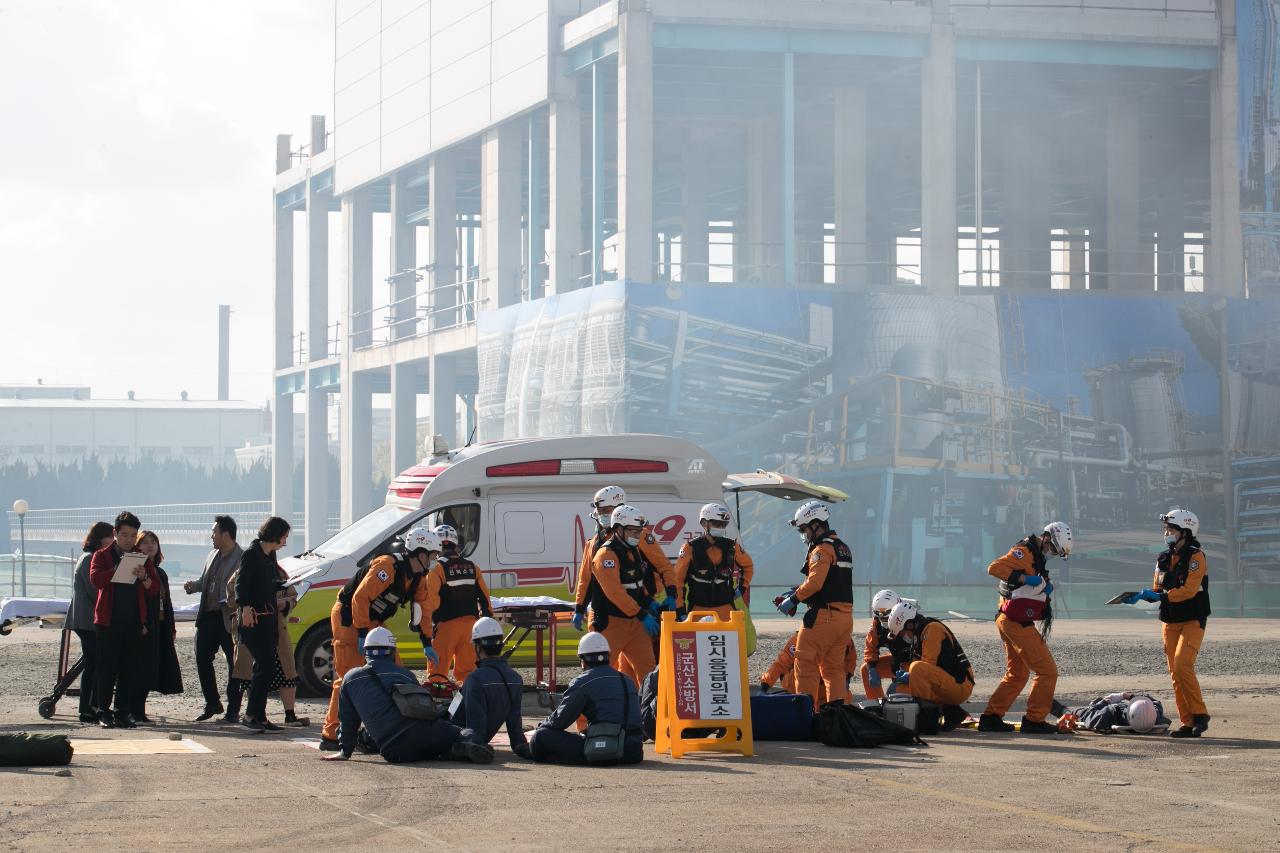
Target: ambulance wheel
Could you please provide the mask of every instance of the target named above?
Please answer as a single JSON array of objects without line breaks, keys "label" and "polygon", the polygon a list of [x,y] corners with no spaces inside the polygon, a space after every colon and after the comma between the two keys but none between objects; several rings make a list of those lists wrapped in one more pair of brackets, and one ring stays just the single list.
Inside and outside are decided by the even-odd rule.
[{"label": "ambulance wheel", "polygon": [[537,692],[537,700],[540,707],[546,708],[550,708],[552,704],[552,699],[550,691],[546,689],[539,689]]},{"label": "ambulance wheel", "polygon": [[9,620],[5,620],[0,626],[0,636],[7,636],[13,631],[13,623]]},{"label": "ambulance wheel", "polygon": [[331,628],[327,620],[315,626],[305,634],[299,643],[295,653],[300,692],[304,695],[315,697],[326,697],[331,692],[333,677],[333,654]]},{"label": "ambulance wheel", "polygon": [[41,717],[45,719],[51,719],[54,715],[56,708],[56,701],[51,697],[45,697],[40,700],[38,704],[38,712]]}]

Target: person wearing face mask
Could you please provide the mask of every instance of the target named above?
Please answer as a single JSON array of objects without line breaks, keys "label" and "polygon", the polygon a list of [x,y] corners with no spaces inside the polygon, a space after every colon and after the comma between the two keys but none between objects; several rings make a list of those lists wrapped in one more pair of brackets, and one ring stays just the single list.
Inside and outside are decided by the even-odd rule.
[{"label": "person wearing face mask", "polygon": [[731,515],[729,509],[720,503],[708,503],[701,508],[699,516],[703,535],[682,545],[675,565],[677,600],[676,607],[681,619],[688,610],[710,610],[716,613],[719,620],[728,621],[736,597],[745,596],[753,578],[753,560],[736,540],[730,527]]},{"label": "person wearing face mask", "polygon": [[610,518],[611,534],[595,555],[593,562],[594,589],[591,604],[592,630],[605,636],[610,650],[610,665],[629,676],[637,686],[656,665],[652,639],[660,633],[658,614],[663,608],[654,599],[648,583],[651,570],[640,548],[645,532],[646,518],[635,507],[623,505],[616,508]]},{"label": "person wearing face mask", "polygon": [[1187,509],[1173,509],[1159,517],[1164,525],[1165,550],[1157,559],[1152,587],[1126,597],[1124,603],[1133,604],[1140,600],[1159,604],[1159,617],[1162,624],[1163,643],[1181,726],[1169,733],[1174,738],[1200,737],[1208,728],[1210,718],[1195,671],[1195,662],[1203,641],[1208,617],[1211,613],[1206,559],[1197,537],[1199,525],[1198,517]]},{"label": "person wearing face mask", "polygon": [[[894,607],[903,600],[894,590],[886,589],[876,592],[871,604],[872,619],[863,646],[862,663],[858,668],[862,681],[866,698],[870,700],[884,699],[886,695],[883,685],[885,679],[892,680],[895,673],[906,664],[909,650],[900,641],[889,638],[887,629],[888,619]],[[882,654],[882,650],[889,650],[889,655]]]},{"label": "person wearing face mask", "polygon": [[426,580],[427,600],[421,620],[431,622],[434,654],[428,653],[430,675],[449,675],[451,668],[454,680],[461,684],[475,670],[477,658],[471,639],[472,630],[479,617],[492,617],[489,592],[482,573],[476,564],[461,555],[461,544],[457,531],[450,525],[442,524],[433,529],[441,544],[441,558],[431,567]]},{"label": "person wearing face mask", "polygon": [[[1010,551],[990,564],[987,573],[998,580],[999,608],[995,623],[1006,651],[1006,672],[979,719],[978,730],[985,732],[1011,732],[1015,727],[1003,721],[1003,716],[1020,693],[1033,672],[1034,678],[1020,729],[1021,734],[1057,734],[1059,729],[1045,720],[1051,709],[1058,673],[1056,663],[1045,642],[1052,625],[1052,584],[1046,566],[1047,557],[1058,556],[1066,560],[1074,545],[1071,528],[1063,522],[1052,522],[1039,534],[1031,534],[1014,544]],[[1041,622],[1042,628],[1037,630],[1035,622]]]},{"label": "person wearing face mask", "polygon": [[807,502],[797,510],[791,523],[801,535],[808,547],[806,560],[800,571],[806,578],[799,587],[777,601],[778,608],[784,615],[795,616],[799,603],[804,603],[807,608],[798,637],[796,653],[796,671],[797,691],[811,696],[815,709],[820,707],[819,680],[825,683],[827,701],[849,702],[852,698],[847,686],[846,653],[852,637],[853,563],[851,550],[829,526],[830,514],[826,504],[816,500]]},{"label": "person wearing face mask", "polygon": [[[595,555],[612,534],[611,515],[616,508],[626,503],[626,493],[620,486],[607,486],[597,491],[593,497],[591,517],[596,521],[596,534],[585,542],[575,589],[575,611],[572,620],[575,630],[582,630],[586,620],[587,609],[592,597],[592,581]],[[654,573],[653,585],[660,579],[666,595],[664,602],[666,609],[676,610],[676,572],[651,533],[645,532],[640,538],[638,548]]]},{"label": "person wearing face mask", "polygon": [[338,667],[337,632],[335,632],[334,681],[321,739],[321,751],[333,751],[339,748],[340,699],[341,679],[349,669],[364,665],[364,640],[372,629],[382,626],[398,612],[401,606],[411,606],[410,629],[417,632],[429,662],[438,661],[431,638],[421,627],[429,602],[425,573],[436,563],[442,550],[441,538],[425,527],[415,527],[403,535],[403,554],[380,556],[371,561],[367,569],[357,572],[340,593],[334,609],[339,611],[337,622],[343,633],[343,667]]}]

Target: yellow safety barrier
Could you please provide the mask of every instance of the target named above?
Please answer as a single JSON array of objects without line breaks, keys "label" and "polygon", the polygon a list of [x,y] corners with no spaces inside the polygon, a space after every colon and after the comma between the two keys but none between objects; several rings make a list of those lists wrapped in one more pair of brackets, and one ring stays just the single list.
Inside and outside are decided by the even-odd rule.
[{"label": "yellow safety barrier", "polygon": [[732,611],[727,622],[718,621],[713,611],[692,611],[685,622],[677,622],[674,613],[668,612],[662,616],[656,742],[657,751],[678,758],[689,752],[730,752],[752,757],[753,746],[746,658],[745,620],[742,611]]}]

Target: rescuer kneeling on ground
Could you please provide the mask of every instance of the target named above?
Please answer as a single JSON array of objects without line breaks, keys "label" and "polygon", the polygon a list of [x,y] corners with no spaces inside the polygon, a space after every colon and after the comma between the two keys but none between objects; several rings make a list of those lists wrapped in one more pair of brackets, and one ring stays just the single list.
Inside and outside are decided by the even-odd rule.
[{"label": "rescuer kneeling on ground", "polygon": [[529,747],[522,726],[521,706],[523,691],[523,680],[502,655],[504,634],[501,626],[494,618],[484,617],[477,620],[472,630],[472,641],[477,657],[477,666],[462,685],[460,707],[451,720],[464,729],[464,736],[473,743],[488,744],[505,722],[512,751],[521,757],[530,758]]},{"label": "rescuer kneeling on ground", "polygon": [[348,671],[341,686],[339,702],[340,730],[340,751],[324,756],[324,760],[347,760],[357,746],[357,734],[362,724],[386,762],[401,763],[448,757],[483,764],[492,763],[493,752],[490,747],[473,743],[467,737],[470,733],[442,719],[429,720],[409,718],[401,713],[392,697],[393,687],[400,684],[420,687],[411,672],[394,662],[395,638],[387,628],[379,627],[369,631],[364,644],[368,664]]},{"label": "rescuer kneeling on ground", "polygon": [[[1006,672],[979,719],[978,730],[985,732],[1011,732],[1015,728],[1001,719],[1025,685],[1031,672],[1035,675],[1020,729],[1021,734],[1053,734],[1059,729],[1045,720],[1052,704],[1058,674],[1057,665],[1045,642],[1053,621],[1052,598],[1053,586],[1046,567],[1047,557],[1059,556],[1065,561],[1072,550],[1073,538],[1069,525],[1053,521],[1038,535],[1032,534],[1017,542],[1008,553],[990,564],[987,572],[999,580],[999,611],[995,623],[1006,652]],[[1036,621],[1043,627],[1037,631]]]},{"label": "rescuer kneeling on ground", "polygon": [[[631,764],[643,761],[643,732],[638,694],[633,681],[609,665],[610,647],[604,636],[591,631],[581,639],[578,646],[578,655],[585,671],[570,683],[557,707],[533,732],[530,742],[531,757],[535,760],[575,764]],[[586,716],[588,727],[585,735],[566,731],[580,715]]]},{"label": "rescuer kneeling on ground", "polygon": [[942,731],[951,731],[962,722],[968,714],[961,706],[971,695],[975,682],[971,666],[960,644],[950,629],[939,620],[920,614],[915,603],[904,599],[892,609],[888,623],[888,636],[893,639],[899,638],[909,649],[909,663],[895,674],[893,692],[910,695],[917,699],[941,705],[943,709]]},{"label": "rescuer kneeling on ground", "polygon": [[1197,537],[1199,525],[1198,517],[1189,510],[1173,509],[1160,517],[1164,524],[1164,541],[1167,547],[1157,560],[1152,588],[1134,594],[1124,601],[1131,604],[1139,600],[1159,603],[1159,618],[1162,623],[1163,643],[1181,724],[1170,736],[1176,738],[1198,737],[1208,729],[1210,720],[1195,670],[1195,662],[1203,640],[1210,610],[1207,562]]},{"label": "rescuer kneeling on ground", "polygon": [[[908,648],[899,640],[888,637],[887,624],[891,611],[902,599],[894,590],[885,589],[876,593],[871,602],[872,619],[864,643],[862,662],[859,668],[866,698],[872,700],[885,699],[883,680],[892,680],[895,672],[907,662]],[[890,654],[882,654],[885,649]]]}]

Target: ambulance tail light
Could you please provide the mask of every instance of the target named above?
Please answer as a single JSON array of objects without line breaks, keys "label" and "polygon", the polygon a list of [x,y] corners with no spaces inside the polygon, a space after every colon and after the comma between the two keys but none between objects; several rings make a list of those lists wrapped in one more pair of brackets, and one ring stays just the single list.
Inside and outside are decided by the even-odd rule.
[{"label": "ambulance tail light", "polygon": [[650,473],[665,473],[669,471],[668,464],[664,461],[640,460],[608,458],[595,459],[595,473],[600,474],[614,475],[623,474]]},{"label": "ambulance tail light", "polygon": [[536,461],[491,466],[486,469],[486,476],[493,477],[549,476],[560,474],[560,460],[542,460]]}]

